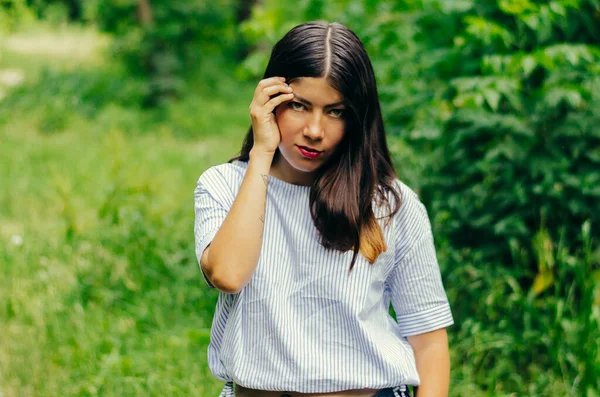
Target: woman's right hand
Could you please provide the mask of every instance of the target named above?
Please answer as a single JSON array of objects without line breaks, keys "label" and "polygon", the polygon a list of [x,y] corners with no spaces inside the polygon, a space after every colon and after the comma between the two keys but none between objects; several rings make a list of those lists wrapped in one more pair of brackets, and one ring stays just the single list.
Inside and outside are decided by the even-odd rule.
[{"label": "woman's right hand", "polygon": [[249,109],[252,122],[252,126],[254,141],[253,149],[270,154],[274,154],[281,140],[279,128],[276,122],[274,110],[280,104],[293,98],[292,88],[285,83],[285,79],[281,77],[272,77],[260,81],[256,88],[252,102]]}]

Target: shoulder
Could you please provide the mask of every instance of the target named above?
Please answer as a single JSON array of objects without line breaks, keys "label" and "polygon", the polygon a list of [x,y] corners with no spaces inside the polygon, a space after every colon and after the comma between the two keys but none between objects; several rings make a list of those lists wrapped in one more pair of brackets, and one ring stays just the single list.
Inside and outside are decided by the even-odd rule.
[{"label": "shoulder", "polygon": [[[426,210],[424,205],[420,199],[418,193],[398,178],[395,178],[392,184],[392,188],[397,195],[397,197],[400,201],[400,207],[394,218],[396,221],[405,222],[409,221],[417,216],[422,216]],[[396,203],[396,198],[394,194],[388,191],[387,196],[391,206],[395,209]]]},{"label": "shoulder", "polygon": [[232,198],[237,194],[247,168],[247,162],[237,161],[230,163],[225,163],[212,166],[205,170],[200,176],[197,181],[196,194],[197,195],[203,192],[207,192],[216,197]]},{"label": "shoulder", "polygon": [[[399,210],[395,215],[393,219],[393,223],[395,231],[397,248],[401,251],[411,246],[425,235],[431,233],[431,225],[426,207],[421,201],[417,193],[410,187],[400,180],[396,179],[393,185],[401,201]],[[392,206],[394,198],[391,194]]]},{"label": "shoulder", "polygon": [[247,162],[237,161],[230,163],[225,163],[212,166],[205,170],[200,176],[198,180],[198,185],[202,184],[208,188],[224,184],[232,186],[241,183],[245,174],[247,167]]},{"label": "shoulder", "polygon": [[403,206],[406,205],[413,205],[420,202],[418,194],[410,187],[401,180],[397,178],[395,178],[392,184],[392,186],[399,195]]}]

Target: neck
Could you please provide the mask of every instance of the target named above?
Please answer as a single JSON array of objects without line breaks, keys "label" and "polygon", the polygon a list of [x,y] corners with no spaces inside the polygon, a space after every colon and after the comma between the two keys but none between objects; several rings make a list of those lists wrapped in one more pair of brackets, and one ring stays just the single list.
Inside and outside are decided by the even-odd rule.
[{"label": "neck", "polygon": [[277,151],[273,160],[269,173],[276,178],[291,184],[305,186],[310,186],[314,180],[314,174],[304,173],[300,171],[292,172],[292,168],[281,155],[279,151]]}]

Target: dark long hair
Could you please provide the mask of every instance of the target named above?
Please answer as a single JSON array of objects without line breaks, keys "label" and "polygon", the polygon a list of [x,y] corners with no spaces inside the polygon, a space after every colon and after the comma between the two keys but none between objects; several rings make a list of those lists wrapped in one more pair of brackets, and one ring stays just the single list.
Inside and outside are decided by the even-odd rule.
[{"label": "dark long hair", "polygon": [[[388,150],[373,68],[362,42],[350,29],[339,23],[319,22],[303,23],[293,28],[274,46],[263,79],[275,76],[285,77],[288,83],[298,78],[306,77],[325,78],[330,85],[342,94],[347,108],[345,115],[346,127],[345,135],[331,159],[318,170],[309,194],[311,214],[323,246],[345,252],[352,249],[354,253],[350,266],[351,271],[360,251],[371,264],[387,249],[384,237],[373,211],[372,200],[377,199],[378,205],[386,203],[389,210],[387,224],[400,207],[400,196],[393,186],[396,175]],[[243,142],[240,155],[229,160],[249,161],[249,155],[254,143],[251,126]],[[387,196],[388,191],[394,196],[395,207],[393,211]],[[277,150],[274,159],[281,154]]]}]

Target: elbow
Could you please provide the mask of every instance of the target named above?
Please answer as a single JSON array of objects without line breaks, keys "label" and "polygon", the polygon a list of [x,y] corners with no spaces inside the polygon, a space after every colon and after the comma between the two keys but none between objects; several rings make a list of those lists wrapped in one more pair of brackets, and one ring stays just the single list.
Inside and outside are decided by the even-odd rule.
[{"label": "elbow", "polygon": [[243,289],[243,285],[239,283],[232,282],[232,281],[226,278],[222,279],[214,276],[211,280],[212,284],[220,291],[229,294],[237,294]]},{"label": "elbow", "polygon": [[233,261],[229,258],[223,260],[216,258],[207,248],[202,258],[201,263],[205,263],[202,267],[205,275],[213,286],[220,291],[229,294],[237,294],[245,287],[249,280],[243,273],[236,269],[244,268],[247,266],[223,266],[223,263],[230,263]]},{"label": "elbow", "polygon": [[210,281],[213,286],[220,291],[229,294],[236,294],[240,292],[246,284],[237,278],[229,274],[222,274],[219,272],[212,271],[206,268],[205,273],[207,277]]}]

